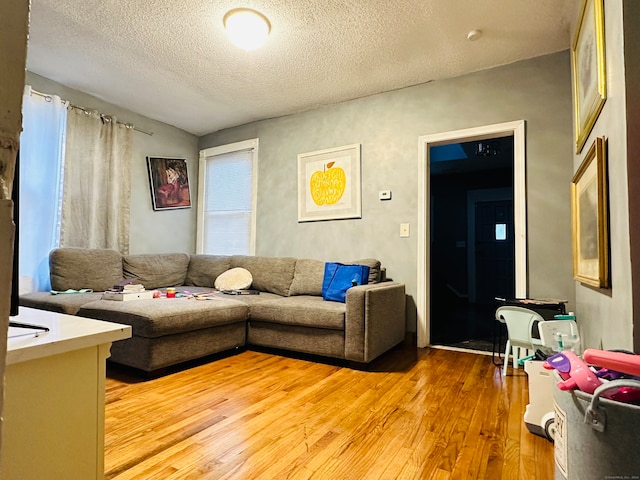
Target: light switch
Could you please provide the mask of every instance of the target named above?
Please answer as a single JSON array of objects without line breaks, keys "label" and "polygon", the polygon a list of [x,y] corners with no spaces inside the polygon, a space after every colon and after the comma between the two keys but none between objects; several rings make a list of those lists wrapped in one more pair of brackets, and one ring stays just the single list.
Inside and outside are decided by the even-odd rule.
[{"label": "light switch", "polygon": [[381,190],[383,191],[379,191],[379,200],[390,200],[391,198],[391,191],[389,190]]},{"label": "light switch", "polygon": [[401,237],[405,238],[410,236],[410,224],[408,223],[401,223],[400,226],[400,237]]}]

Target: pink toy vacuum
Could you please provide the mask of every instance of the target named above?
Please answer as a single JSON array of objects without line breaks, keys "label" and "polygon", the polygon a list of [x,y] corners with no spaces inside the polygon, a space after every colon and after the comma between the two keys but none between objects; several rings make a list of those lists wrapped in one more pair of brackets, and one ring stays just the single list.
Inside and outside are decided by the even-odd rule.
[{"label": "pink toy vacuum", "polygon": [[587,393],[592,394],[595,390],[602,382],[582,359],[570,351],[565,351],[549,357],[543,365],[546,370],[557,370],[562,380],[556,385],[562,390],[570,390],[578,388]]},{"label": "pink toy vacuum", "polygon": [[[570,351],[565,351],[549,357],[543,365],[545,369],[557,371],[562,380],[557,385],[560,390],[570,390],[577,389],[592,395],[596,389],[605,382],[601,378],[618,378],[623,375],[640,376],[640,355],[591,349],[586,349],[582,359]],[[618,401],[632,403],[640,402],[640,389],[632,387],[621,387],[603,394],[604,397]],[[598,369],[590,367],[588,364],[598,365]]]}]

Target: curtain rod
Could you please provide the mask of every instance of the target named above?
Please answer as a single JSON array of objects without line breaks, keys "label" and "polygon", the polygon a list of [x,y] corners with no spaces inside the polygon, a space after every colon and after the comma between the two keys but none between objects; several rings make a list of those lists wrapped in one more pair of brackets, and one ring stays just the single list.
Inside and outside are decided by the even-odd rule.
[{"label": "curtain rod", "polygon": [[[153,135],[153,132],[146,131],[139,128],[132,124],[124,123],[126,122],[117,121],[117,123],[124,125],[129,128],[131,128],[141,133],[151,136]],[[80,106],[75,105],[68,101],[64,100],[67,104],[67,108],[73,108],[78,109],[87,113],[91,113],[92,111]],[[31,93],[44,97],[48,101],[52,101],[52,95],[43,93],[35,90],[31,89]],[[99,113],[98,114],[102,117],[112,118],[112,116]]]}]

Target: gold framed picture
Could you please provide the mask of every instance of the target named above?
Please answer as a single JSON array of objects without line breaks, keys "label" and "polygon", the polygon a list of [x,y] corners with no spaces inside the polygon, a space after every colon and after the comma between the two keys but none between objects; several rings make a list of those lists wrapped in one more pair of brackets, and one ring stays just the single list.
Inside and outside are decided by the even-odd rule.
[{"label": "gold framed picture", "polygon": [[580,153],[605,103],[607,94],[606,89],[605,41],[604,32],[604,13],[603,0],[584,0],[581,14],[571,52],[573,79],[574,117],[576,141],[576,153]]},{"label": "gold framed picture", "polygon": [[571,183],[572,217],[573,260],[574,278],[582,283],[600,288],[606,288],[610,287],[609,276],[609,240],[608,217],[608,200],[606,154],[606,140],[602,137],[598,137],[593,143],[576,173]]}]

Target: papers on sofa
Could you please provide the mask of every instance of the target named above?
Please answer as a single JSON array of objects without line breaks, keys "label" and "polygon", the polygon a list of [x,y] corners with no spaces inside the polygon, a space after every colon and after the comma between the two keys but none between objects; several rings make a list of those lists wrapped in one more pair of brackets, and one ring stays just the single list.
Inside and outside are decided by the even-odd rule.
[{"label": "papers on sofa", "polygon": [[127,284],[125,285],[116,285],[111,289],[104,292],[102,299],[120,301],[125,301],[147,299],[153,299],[153,291],[146,291],[143,285],[137,284]]},{"label": "papers on sofa", "polygon": [[103,295],[102,294],[102,299],[107,300],[125,301],[147,299],[153,299],[153,291],[129,292],[121,292],[105,291]]}]

